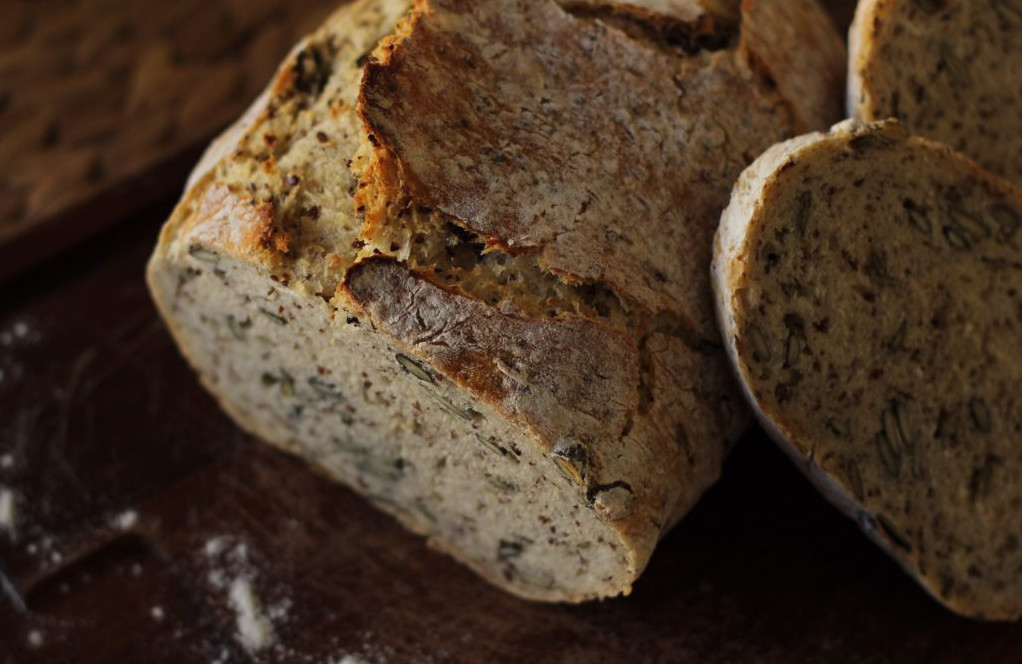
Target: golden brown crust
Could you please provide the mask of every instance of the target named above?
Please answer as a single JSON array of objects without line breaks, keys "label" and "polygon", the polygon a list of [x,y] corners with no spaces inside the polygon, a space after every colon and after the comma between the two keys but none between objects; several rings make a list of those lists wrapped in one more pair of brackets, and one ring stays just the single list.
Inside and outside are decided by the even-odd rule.
[{"label": "golden brown crust", "polygon": [[[478,12],[472,3],[422,1],[396,38],[379,49],[364,76],[359,109],[380,159],[397,158],[412,181],[422,184],[422,201],[459,220],[497,246],[540,251],[542,265],[568,279],[607,283],[622,297],[652,311],[674,310],[708,337],[713,336],[711,307],[704,287],[710,254],[694,248],[708,246],[731,182],[754,155],[792,130],[786,102],[753,77],[733,50],[687,59],[653,47],[601,22],[574,17],[550,2],[532,2],[525,13],[495,6],[488,12]],[[622,220],[643,219],[641,233],[624,230]],[[821,54],[828,60],[841,51],[839,47]],[[771,35],[759,35],[753,42],[764,45]]]},{"label": "golden brown crust", "polygon": [[534,432],[538,443],[554,454],[572,450],[583,492],[622,482],[627,485],[634,508],[620,512],[618,527],[641,538],[633,546],[642,568],[658,535],[649,531],[648,522],[666,523],[674,504],[664,495],[671,478],[683,475],[683,457],[666,447],[664,440],[648,440],[650,456],[638,457],[630,451],[625,436],[638,408],[639,353],[632,339],[577,318],[543,320],[526,318],[498,310],[440,288],[391,259],[377,258],[363,261],[350,270],[340,292],[382,331],[406,344],[411,351],[515,421]]},{"label": "golden brown crust", "polygon": [[804,0],[782,2],[775,0],[743,0],[741,47],[754,67],[762,70],[777,87],[778,92],[791,108],[797,133],[826,127],[841,117],[843,110],[842,97],[845,86],[845,72],[846,52],[829,16],[817,2]]}]

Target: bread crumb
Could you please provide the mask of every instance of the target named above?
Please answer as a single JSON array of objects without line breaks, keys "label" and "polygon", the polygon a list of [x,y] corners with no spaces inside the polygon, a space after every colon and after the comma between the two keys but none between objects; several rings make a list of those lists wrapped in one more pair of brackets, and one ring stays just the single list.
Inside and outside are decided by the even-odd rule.
[{"label": "bread crumb", "polygon": [[41,647],[44,643],[44,638],[43,633],[39,630],[31,630],[28,634],[27,639],[29,646],[33,648],[37,648]]},{"label": "bread crumb", "polygon": [[237,628],[236,637],[243,647],[251,653],[261,650],[273,644],[275,640],[273,626],[262,612],[259,600],[254,593],[249,579],[245,577],[237,577],[232,581],[229,592],[229,600],[237,615]]},{"label": "bread crumb", "polygon": [[138,518],[137,512],[133,510],[126,510],[115,516],[112,520],[112,524],[116,527],[122,530],[128,530],[136,525]]},{"label": "bread crumb", "polygon": [[164,611],[162,607],[157,605],[152,607],[150,612],[153,619],[157,621],[162,621],[165,616]]},{"label": "bread crumb", "polygon": [[6,487],[0,487],[0,530],[7,532],[13,539],[15,535],[16,525],[16,509],[15,496],[13,491]]}]

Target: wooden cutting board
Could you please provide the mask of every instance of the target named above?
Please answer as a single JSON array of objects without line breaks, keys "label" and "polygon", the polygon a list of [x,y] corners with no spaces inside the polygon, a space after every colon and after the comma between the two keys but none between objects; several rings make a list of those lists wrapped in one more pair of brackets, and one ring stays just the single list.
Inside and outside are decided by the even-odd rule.
[{"label": "wooden cutting board", "polygon": [[240,113],[260,91],[294,41],[313,29],[339,0],[0,0],[0,280],[46,257],[180,189],[187,170],[211,137]]},{"label": "wooden cutting board", "polygon": [[[37,662],[305,662],[321,664],[486,663],[752,662],[757,664],[906,662],[1007,664],[1022,662],[1022,624],[982,624],[957,617],[940,607],[818,495],[757,429],[747,436],[728,463],[724,478],[665,540],[630,597],[579,606],[549,606],[518,600],[490,587],[345,489],[324,479],[306,465],[254,441],[235,428],[196,383],[157,318],[140,277],[165,208],[81,247],[59,263],[35,270],[0,291],[0,489],[14,505],[0,534],[4,595],[0,601],[0,663]],[[248,615],[264,626],[265,642],[249,650],[238,622]],[[246,588],[259,607],[244,607]]]}]

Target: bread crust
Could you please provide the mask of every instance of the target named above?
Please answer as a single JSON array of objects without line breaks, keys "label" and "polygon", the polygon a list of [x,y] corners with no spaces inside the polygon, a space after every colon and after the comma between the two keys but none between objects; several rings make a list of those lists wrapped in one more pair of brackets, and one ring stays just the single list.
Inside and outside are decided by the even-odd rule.
[{"label": "bread crust", "polygon": [[717,317],[730,361],[746,398],[760,423],[769,435],[830,502],[859,525],[868,537],[893,558],[933,597],[957,613],[971,617],[995,620],[1014,620],[1022,616],[1022,605],[991,597],[986,601],[979,597],[948,594],[936,576],[924,571],[917,551],[908,551],[883,530],[876,517],[856,494],[862,487],[852,487],[848,476],[838,476],[820,466],[819,457],[828,453],[820,438],[792,429],[781,406],[767,407],[758,391],[760,383],[739,351],[740,344],[750,344],[744,322],[737,318],[744,289],[756,285],[747,283],[746,270],[750,259],[751,239],[763,217],[763,199],[783,181],[785,172],[795,164],[808,163],[819,155],[822,161],[855,141],[874,142],[878,145],[904,143],[920,153],[928,153],[935,158],[953,160],[976,181],[996,192],[1014,198],[1022,208],[1022,195],[975,163],[951,151],[947,146],[921,138],[910,137],[904,127],[893,121],[863,125],[849,119],[833,127],[830,132],[803,135],[772,147],[744,172],[735,186],[730,204],[722,214],[721,224],[715,239],[712,272]]},{"label": "bread crust", "polygon": [[944,143],[1018,185],[1022,180],[1022,148],[1018,120],[1022,107],[1022,59],[1017,40],[1022,21],[1022,9],[1008,1],[975,2],[970,0],[947,0],[940,2],[916,2],[912,0],[864,0],[858,4],[849,35],[847,114],[865,123],[894,118],[901,120],[911,132]]}]

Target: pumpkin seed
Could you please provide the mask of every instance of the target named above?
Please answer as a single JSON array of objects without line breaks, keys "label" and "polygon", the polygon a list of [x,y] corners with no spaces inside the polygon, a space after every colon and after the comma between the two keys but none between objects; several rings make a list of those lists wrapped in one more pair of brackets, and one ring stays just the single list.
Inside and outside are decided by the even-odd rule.
[{"label": "pumpkin seed", "polygon": [[897,421],[896,408],[897,402],[895,401],[893,405],[882,412],[882,418],[883,434],[892,445],[905,445],[905,441],[901,436]]},{"label": "pumpkin seed", "polygon": [[984,220],[962,208],[958,207],[953,207],[947,211],[953,225],[965,230],[963,231],[972,244],[978,242],[991,236],[991,231],[989,226]]},{"label": "pumpkin seed", "polygon": [[902,321],[901,323],[895,332],[890,338],[887,343],[888,348],[893,351],[904,350],[907,333],[907,321]]},{"label": "pumpkin seed", "polygon": [[899,450],[893,445],[884,432],[879,432],[875,438],[875,444],[882,464],[887,472],[892,476],[896,477],[900,474],[901,454]]},{"label": "pumpkin seed", "polygon": [[895,279],[890,274],[886,258],[881,254],[877,252],[871,252],[864,266],[864,271],[871,280],[878,284],[887,285],[894,283]]},{"label": "pumpkin seed", "polygon": [[228,327],[234,337],[240,341],[245,341],[247,337],[246,332],[252,326],[252,322],[251,318],[247,318],[242,321],[237,320],[234,315],[230,314],[226,317]]},{"label": "pumpkin seed", "polygon": [[847,433],[847,428],[841,420],[832,417],[827,419],[826,424],[829,430],[839,437],[843,437]]},{"label": "pumpkin seed", "polygon": [[524,550],[523,544],[516,541],[510,541],[501,539],[498,544],[497,551],[497,560],[504,562],[508,562],[521,556]]},{"label": "pumpkin seed", "polygon": [[317,376],[312,376],[307,381],[310,386],[317,393],[323,396],[339,399],[343,398],[341,393],[335,384],[326,382]]},{"label": "pumpkin seed", "polygon": [[770,349],[763,334],[759,328],[753,324],[748,327],[748,334],[753,352],[752,357],[754,361],[761,363],[769,363],[771,360],[771,354]]},{"label": "pumpkin seed", "polygon": [[845,465],[848,482],[856,498],[861,502],[865,497],[865,495],[861,471],[857,462],[853,460],[847,460]]},{"label": "pumpkin seed", "polygon": [[388,482],[395,482],[401,480],[404,476],[405,463],[403,459],[399,458],[395,460],[383,459],[367,453],[363,458],[358,461],[357,468],[362,472]]},{"label": "pumpkin seed", "polygon": [[474,411],[459,408],[445,397],[437,393],[433,390],[423,385],[424,390],[437,404],[443,411],[460,419],[470,422],[474,420],[479,415]]},{"label": "pumpkin seed", "polygon": [[900,548],[909,553],[914,549],[906,537],[884,514],[878,514],[877,518],[880,528],[891,542]]},{"label": "pumpkin seed", "polygon": [[401,353],[397,353],[395,357],[397,361],[404,371],[414,376],[420,380],[431,383],[435,383],[435,380],[431,373],[424,368],[420,363]]},{"label": "pumpkin seed", "polygon": [[898,432],[903,445],[910,447],[914,446],[916,435],[911,420],[910,408],[905,401],[895,400],[892,405],[896,421]]},{"label": "pumpkin seed", "polygon": [[587,456],[583,447],[577,444],[560,450],[555,449],[552,456],[554,461],[566,477],[575,484],[582,484],[585,480],[586,476]]},{"label": "pumpkin seed", "polygon": [[794,367],[799,358],[801,350],[801,343],[797,335],[793,332],[789,332],[786,343],[785,350],[785,356],[784,365],[787,367]]},{"label": "pumpkin seed", "polygon": [[260,307],[260,312],[270,320],[275,323],[279,325],[288,325],[288,320],[284,317]]},{"label": "pumpkin seed", "polygon": [[1022,220],[1017,212],[1006,205],[995,205],[990,210],[990,214],[998,224],[1002,240],[1009,241],[1013,239],[1019,228],[1022,224]]},{"label": "pumpkin seed", "polygon": [[218,263],[221,257],[216,253],[201,246],[201,245],[194,244],[189,246],[188,251],[189,255],[201,261],[209,263]]},{"label": "pumpkin seed", "polygon": [[943,233],[949,245],[953,248],[960,250],[967,250],[971,248],[971,243],[964,234],[962,228],[955,226],[949,225],[943,227]]},{"label": "pumpkin seed", "polygon": [[488,449],[492,452],[506,458],[510,459],[516,463],[520,463],[520,460],[510,451],[498,445],[490,438],[485,437],[478,432],[474,432],[476,438],[480,442]]},{"label": "pumpkin seed", "polygon": [[279,375],[275,375],[265,371],[261,376],[261,382],[263,386],[269,387],[275,385],[279,385],[281,393],[286,397],[295,397],[294,380],[286,370],[281,369]]},{"label": "pumpkin seed", "polygon": [[490,484],[502,493],[514,493],[518,491],[518,486],[512,482],[498,477],[489,473],[485,473],[485,477]]},{"label": "pumpkin seed", "polygon": [[905,207],[907,211],[909,222],[914,228],[929,237],[932,231],[932,226],[931,222],[927,216],[925,211],[917,207],[913,201],[906,199],[905,203]]},{"label": "pumpkin seed", "polygon": [[957,87],[961,87],[969,85],[971,81],[970,73],[964,62],[959,58],[952,45],[943,42],[939,47],[940,61],[940,67],[947,75],[950,83]]},{"label": "pumpkin seed", "polygon": [[970,399],[969,408],[972,420],[977,429],[982,432],[986,433],[992,431],[992,422],[990,412],[984,398],[976,398]]},{"label": "pumpkin seed", "polygon": [[293,377],[285,370],[281,368],[281,373],[279,381],[281,393],[286,397],[295,397],[295,386]]},{"label": "pumpkin seed", "polygon": [[803,191],[798,195],[797,203],[795,225],[797,235],[801,238],[804,237],[805,231],[809,220],[809,216],[812,203],[812,194],[808,191]]}]

